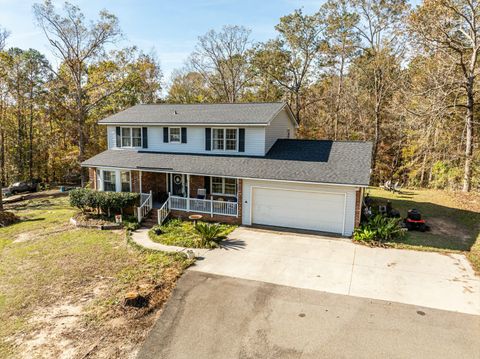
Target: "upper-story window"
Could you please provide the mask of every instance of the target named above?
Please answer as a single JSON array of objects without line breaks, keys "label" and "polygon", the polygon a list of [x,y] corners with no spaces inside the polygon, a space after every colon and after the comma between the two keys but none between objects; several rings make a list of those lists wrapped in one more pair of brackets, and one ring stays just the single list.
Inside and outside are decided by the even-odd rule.
[{"label": "upper-story window", "polygon": [[169,130],[169,142],[172,143],[180,143],[181,141],[181,128],[179,127],[170,127]]},{"label": "upper-story window", "polygon": [[234,128],[212,128],[212,146],[213,150],[228,151],[237,151],[238,146],[238,129]]},{"label": "upper-story window", "polygon": [[141,128],[132,127],[134,128],[126,127],[122,127],[121,130],[121,147],[141,147],[142,145],[142,132]]}]

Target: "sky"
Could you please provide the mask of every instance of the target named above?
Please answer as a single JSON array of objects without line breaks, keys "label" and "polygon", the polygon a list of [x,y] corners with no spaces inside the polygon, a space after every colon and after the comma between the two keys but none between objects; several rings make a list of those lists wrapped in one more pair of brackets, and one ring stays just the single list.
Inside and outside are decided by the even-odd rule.
[{"label": "sky", "polygon": [[[275,27],[280,17],[290,13],[295,9],[301,8],[308,14],[316,12],[324,1],[317,0],[156,0],[69,0],[81,8],[87,19],[96,19],[98,12],[103,9],[107,9],[119,18],[120,25],[126,37],[118,46],[136,45],[147,53],[154,52],[159,60],[164,76],[164,81],[167,85],[173,70],[181,67],[194,48],[198,38],[211,29],[219,30],[224,25],[243,25],[252,31],[251,37],[254,42],[266,40],[275,37]],[[34,48],[45,54],[54,63],[59,63],[52,55],[43,33],[35,24],[31,5],[38,1],[20,0],[0,0],[0,27],[6,28],[11,34],[7,42],[7,47]],[[64,1],[54,0],[54,4],[61,7]]]}]

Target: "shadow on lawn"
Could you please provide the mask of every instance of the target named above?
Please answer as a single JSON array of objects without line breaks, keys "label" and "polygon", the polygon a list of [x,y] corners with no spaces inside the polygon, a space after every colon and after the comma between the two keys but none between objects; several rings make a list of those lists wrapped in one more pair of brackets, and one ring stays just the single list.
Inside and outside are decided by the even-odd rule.
[{"label": "shadow on lawn", "polygon": [[387,200],[391,201],[393,208],[399,210],[402,218],[405,218],[409,209],[415,208],[419,210],[429,226],[431,230],[427,232],[410,231],[405,238],[393,242],[416,246],[430,247],[440,249],[450,250],[469,251],[475,242],[479,234],[480,226],[480,213],[472,211],[443,206],[435,203],[427,202],[418,202],[413,199],[418,195],[413,192],[403,192],[396,197],[392,198],[390,194],[384,197],[376,196],[371,196],[375,204],[385,204]]}]

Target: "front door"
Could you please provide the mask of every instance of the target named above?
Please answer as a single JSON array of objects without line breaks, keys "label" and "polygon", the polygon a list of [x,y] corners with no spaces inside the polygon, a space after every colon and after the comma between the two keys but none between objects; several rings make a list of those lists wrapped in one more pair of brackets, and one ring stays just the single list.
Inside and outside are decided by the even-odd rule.
[{"label": "front door", "polygon": [[185,197],[186,195],[186,191],[185,183],[186,183],[184,174],[171,174],[171,183],[172,195],[175,196]]}]

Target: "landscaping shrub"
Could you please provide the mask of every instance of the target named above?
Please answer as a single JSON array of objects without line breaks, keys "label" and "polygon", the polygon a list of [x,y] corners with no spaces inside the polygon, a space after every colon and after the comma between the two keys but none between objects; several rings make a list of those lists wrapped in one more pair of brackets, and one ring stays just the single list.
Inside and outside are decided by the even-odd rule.
[{"label": "landscaping shrub", "polygon": [[397,218],[391,218],[385,217],[381,215],[376,215],[371,218],[359,228],[355,230],[354,235],[354,240],[359,241],[371,243],[388,241],[403,237],[405,235],[405,231],[400,227],[400,223],[401,219]]},{"label": "landscaping shrub", "polygon": [[195,229],[201,237],[202,246],[213,248],[218,246],[218,242],[223,236],[223,229],[219,224],[215,223],[209,223],[199,222],[195,225]]},{"label": "landscaping shrub", "polygon": [[133,206],[138,203],[140,195],[138,193],[126,192],[101,192],[85,188],[78,188],[70,191],[69,194],[70,204],[75,207],[79,208],[83,213],[90,209],[100,209],[105,213],[110,214],[111,211],[120,212],[125,208]]}]

